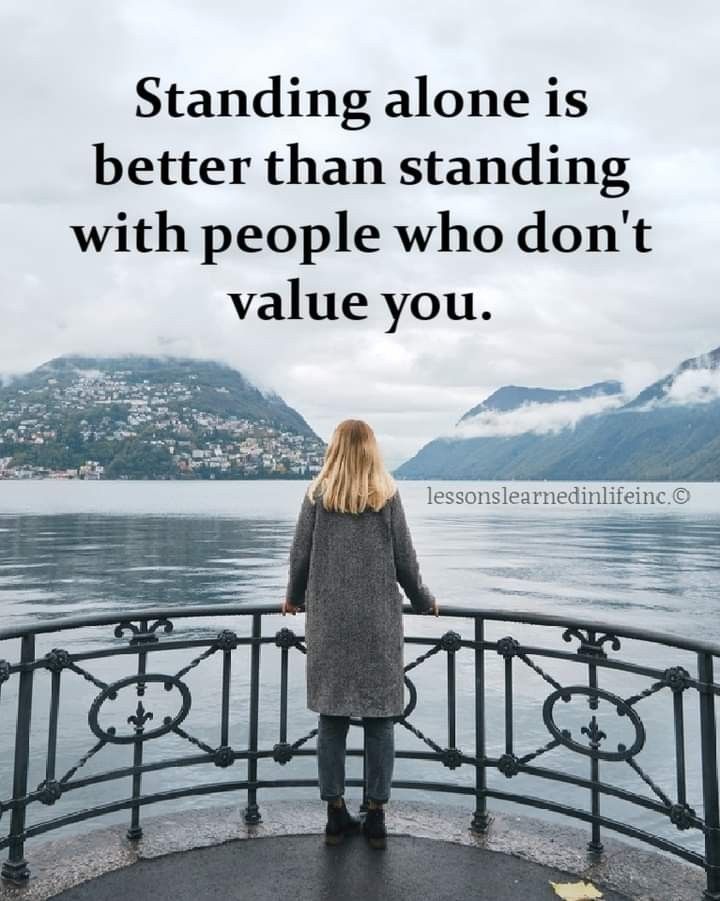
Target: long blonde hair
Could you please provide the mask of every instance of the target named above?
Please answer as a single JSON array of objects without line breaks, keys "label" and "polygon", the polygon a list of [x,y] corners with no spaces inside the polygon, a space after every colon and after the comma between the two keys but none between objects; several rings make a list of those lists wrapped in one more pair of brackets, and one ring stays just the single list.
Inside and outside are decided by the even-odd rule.
[{"label": "long blonde hair", "polygon": [[373,430],[364,421],[349,419],[341,422],[336,428],[327,449],[322,469],[309,486],[307,494],[312,502],[321,496],[325,510],[343,513],[362,513],[367,507],[378,512],[396,492],[395,482],[385,468]]}]

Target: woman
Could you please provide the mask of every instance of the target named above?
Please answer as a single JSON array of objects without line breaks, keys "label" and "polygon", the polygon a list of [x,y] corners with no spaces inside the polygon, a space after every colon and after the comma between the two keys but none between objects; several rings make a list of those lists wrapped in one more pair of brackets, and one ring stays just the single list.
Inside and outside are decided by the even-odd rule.
[{"label": "woman", "polygon": [[416,612],[439,614],[435,599],[422,580],[399,494],[382,461],[373,431],[364,421],[345,420],[338,425],[329,444],[322,469],[311,484],[303,500],[290,553],[289,580],[282,614],[306,611],[307,675],[307,706],[319,714],[317,754],[321,798],[328,802],[328,818],[325,832],[327,844],[339,844],[345,833],[357,830],[361,822],[348,813],[344,800],[346,738],[350,716],[362,717],[365,732],[368,811],[362,828],[372,847],[385,848],[384,805],[389,797],[394,758],[394,721],[404,708],[402,599],[398,586],[399,581]]}]

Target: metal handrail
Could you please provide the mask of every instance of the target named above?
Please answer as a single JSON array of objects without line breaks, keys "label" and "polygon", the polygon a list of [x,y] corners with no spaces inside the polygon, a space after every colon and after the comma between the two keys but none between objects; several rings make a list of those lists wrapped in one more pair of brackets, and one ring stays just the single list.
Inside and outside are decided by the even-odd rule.
[{"label": "metal handrail", "polygon": [[[441,616],[466,618],[477,615],[486,620],[565,628],[569,627],[590,628],[598,632],[609,632],[626,638],[641,640],[685,650],[708,653],[720,657],[720,643],[688,638],[661,631],[642,629],[620,623],[530,611],[441,604]],[[112,625],[121,620],[210,617],[259,614],[268,615],[281,613],[281,603],[249,603],[213,605],[194,605],[153,608],[131,608],[98,615],[44,619],[40,622],[31,620],[8,628],[0,628],[0,641],[19,638],[27,634],[43,634],[101,625]],[[407,615],[418,615],[412,606],[405,603],[402,612]]]},{"label": "metal handrail", "polygon": [[[399,760],[436,761],[449,771],[468,766],[475,770],[474,786],[445,780],[394,780],[393,787],[473,796],[475,807],[470,828],[482,832],[489,826],[487,799],[503,800],[572,817],[590,824],[590,852],[602,854],[601,829],[610,829],[676,855],[706,870],[706,898],[720,901],[720,811],[717,753],[715,658],[720,658],[720,644],[632,627],[555,614],[443,605],[440,617],[466,620],[474,627],[470,638],[450,629],[439,635],[405,636],[406,648],[422,652],[404,666],[409,702],[396,721],[422,744],[422,750],[398,750]],[[305,744],[317,734],[315,729],[291,742],[288,736],[289,654],[306,652],[303,637],[289,628],[303,620],[286,619],[279,630],[263,632],[263,621],[281,612],[278,603],[149,608],[31,622],[0,629],[0,642],[20,641],[18,661],[0,660],[0,689],[13,678],[18,684],[12,787],[8,795],[0,785],[0,817],[10,812],[9,828],[0,845],[10,851],[1,876],[20,884],[30,876],[24,848],[28,839],[84,820],[123,810],[130,810],[129,839],[141,837],[140,810],[148,804],[223,791],[246,792],[245,821],[260,822],[259,790],[317,786],[317,780],[302,778],[260,779],[257,762],[267,758],[283,765],[316,752]],[[88,710],[88,726],[96,741],[65,774],[56,773],[60,687],[64,679],[77,677],[92,683],[98,691]],[[638,760],[647,740],[646,726],[637,709],[644,699],[662,693],[671,698],[676,782],[672,793],[658,784]],[[216,653],[223,663],[218,705],[220,740],[214,747],[184,729],[193,698],[184,676]],[[419,701],[412,671],[437,655],[446,660],[447,734],[441,741],[424,734],[412,720]],[[531,673],[549,688],[541,710],[548,741],[524,755],[518,751],[513,706],[519,671]],[[269,747],[259,746],[261,649],[269,644],[280,649],[279,741]],[[131,795],[28,825],[26,815],[32,804],[55,805],[73,791],[129,777],[132,781]],[[681,830],[698,830],[704,837],[704,853],[605,814],[601,806],[604,797],[613,797],[653,813]],[[45,778],[35,789],[28,788],[33,699],[37,691],[33,675],[40,669],[51,673]],[[224,769],[239,761],[246,765],[246,778],[189,785],[149,793],[142,791],[145,773],[208,764]],[[492,768],[511,780],[519,774],[587,790],[590,809],[488,786],[487,775]],[[229,743],[231,668],[240,648],[249,650],[249,704],[247,748],[232,748]],[[465,751],[456,745],[456,655],[473,654],[475,747]],[[488,651],[501,659],[504,688],[498,694],[504,714],[504,752],[494,756],[487,754]],[[36,636],[114,626],[115,643],[36,654]],[[521,641],[512,635],[489,641],[484,633],[487,622],[558,629],[567,647]],[[251,618],[250,635],[240,635],[226,628],[214,635],[182,637],[175,634],[175,620]],[[695,665],[664,659],[662,669],[646,658],[627,660],[618,654],[627,639],[694,654]],[[136,711],[127,720],[133,727],[124,733],[100,725],[100,711],[128,689],[137,697]],[[143,702],[147,685],[154,682],[180,694],[177,715],[154,718]],[[83,766],[107,745],[132,747],[132,764],[85,775]],[[147,743],[172,733],[193,747],[193,754],[146,762],[143,752]],[[634,737],[628,745],[611,747],[599,709],[601,704],[613,707],[629,724]],[[645,794],[602,780],[599,771],[609,761],[631,766],[649,791]],[[588,761],[588,776],[542,765],[539,758],[560,746]],[[600,685],[599,674],[614,671],[648,679],[646,687],[627,698]],[[107,684],[88,668],[90,661],[122,657],[135,664],[127,675]],[[590,720],[576,735],[557,724],[556,707],[580,701]],[[687,755],[700,752],[702,811],[690,805],[687,775]],[[154,662],[179,649],[197,654],[175,674],[148,671],[149,654]],[[697,694],[701,737],[694,748],[686,740],[686,695]],[[567,660],[584,667],[584,680],[565,686],[552,675],[550,664]],[[347,754],[364,758],[364,748],[349,748]],[[347,779],[348,784],[364,787],[364,779]]]}]

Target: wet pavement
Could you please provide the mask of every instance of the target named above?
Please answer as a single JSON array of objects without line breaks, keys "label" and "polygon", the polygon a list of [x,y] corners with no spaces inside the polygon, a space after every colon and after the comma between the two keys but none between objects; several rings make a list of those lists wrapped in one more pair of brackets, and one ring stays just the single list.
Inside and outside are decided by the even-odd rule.
[{"label": "wet pavement", "polygon": [[[549,882],[577,882],[577,878],[558,870],[499,853],[435,840],[404,836],[391,836],[386,851],[372,850],[361,835],[348,837],[340,847],[326,848],[321,835],[278,837],[270,840],[230,841],[223,845],[168,855],[152,860],[142,860],[59,894],[56,901],[115,901],[124,897],[136,900],[149,898],[159,901],[198,901],[204,899],[275,901],[281,897],[300,901],[374,901],[379,898],[394,901],[456,901],[463,898],[523,901],[558,900]],[[604,890],[604,901],[623,901],[628,897]]]}]

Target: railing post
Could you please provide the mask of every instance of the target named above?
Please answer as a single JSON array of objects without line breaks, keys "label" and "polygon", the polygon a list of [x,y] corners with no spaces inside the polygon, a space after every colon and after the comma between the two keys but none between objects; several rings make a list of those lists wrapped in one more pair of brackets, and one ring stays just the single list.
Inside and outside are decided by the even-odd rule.
[{"label": "railing post", "polygon": [[34,669],[31,667],[35,660],[35,634],[27,634],[21,638],[21,656],[20,661],[23,666],[19,675],[17,718],[14,755],[13,798],[14,804],[11,817],[9,837],[9,851],[8,858],[3,864],[1,872],[2,877],[15,883],[24,883],[29,877],[30,873],[28,865],[24,858],[24,838],[26,814],[25,800],[27,793]]},{"label": "railing post", "polygon": [[490,818],[487,812],[487,801],[486,792],[487,788],[485,720],[484,621],[481,617],[475,617],[475,712],[476,800],[476,806],[470,829],[476,832],[485,832],[490,824]]},{"label": "railing post", "polygon": [[[142,774],[141,769],[143,761],[143,746],[142,735],[144,727],[143,717],[139,715],[135,730],[136,737],[133,746],[133,759],[132,796],[133,800],[139,799],[142,791]],[[137,841],[142,837],[143,831],[140,822],[140,804],[134,804],[131,809],[131,822],[126,834],[129,841]],[[146,673],[146,651],[140,650],[138,654],[138,666],[137,671],[139,677]],[[136,690],[139,699],[144,694],[145,690],[145,684],[138,681]]]},{"label": "railing post", "polygon": [[259,685],[261,621],[261,615],[256,613],[252,617],[252,639],[250,657],[250,710],[248,755],[248,780],[251,784],[248,789],[248,803],[244,813],[245,824],[252,825],[259,823],[261,819],[257,802],[257,790],[254,784],[257,780],[258,766],[257,756],[258,744],[259,694]]},{"label": "railing post", "polygon": [[456,694],[455,651],[447,650],[446,655],[447,659],[446,663],[447,667],[447,706],[448,748],[453,750],[456,746]]},{"label": "railing post", "polygon": [[713,689],[713,658],[711,653],[701,652],[698,656],[698,677],[701,684],[699,697],[700,713],[703,797],[705,832],[705,852],[706,888],[704,896],[709,901],[720,901],[720,806],[719,802],[715,697]]},{"label": "railing post", "polygon": [[[599,819],[600,815],[600,794],[597,785],[599,781],[599,759],[594,753],[590,759],[590,780],[592,784],[591,793],[591,813],[592,817],[591,830],[591,839],[587,847],[589,853],[597,855],[602,854],[604,848],[602,843]],[[598,689],[597,666],[593,663],[588,663],[588,672],[589,687],[593,690]],[[589,706],[592,711],[597,710],[598,706],[597,696],[589,696]],[[596,640],[596,634],[594,630],[588,630],[588,644],[594,644]]]}]

